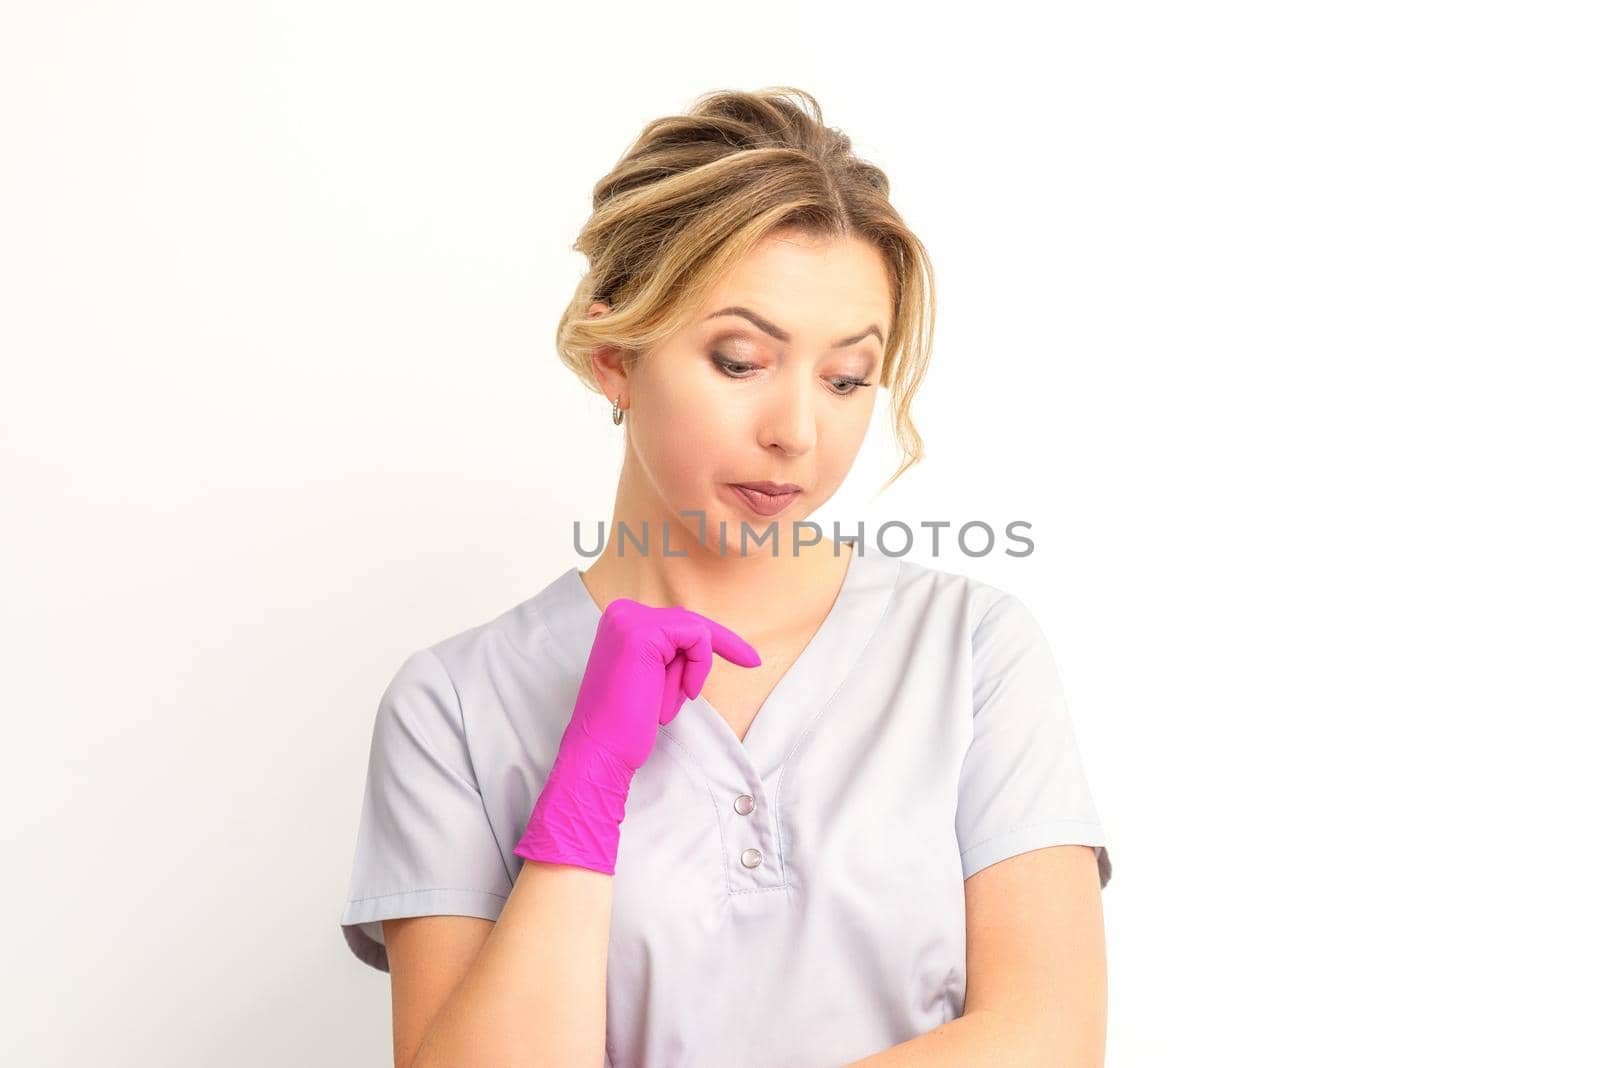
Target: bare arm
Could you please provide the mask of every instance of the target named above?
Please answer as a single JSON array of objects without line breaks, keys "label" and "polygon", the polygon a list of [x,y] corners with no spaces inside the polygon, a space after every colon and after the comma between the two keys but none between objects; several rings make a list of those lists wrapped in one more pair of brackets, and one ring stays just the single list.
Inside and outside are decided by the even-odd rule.
[{"label": "bare arm", "polygon": [[962,1016],[918,1037],[854,1063],[853,1068],[995,1064],[1099,1068],[1104,1064],[1107,998],[1105,936],[1098,870],[1093,848],[1067,844],[1033,850],[990,865],[966,879],[967,994]]},{"label": "bare arm", "polygon": [[[396,1011],[396,1064],[413,1068],[453,1066],[601,1065],[604,1059],[607,951],[612,900],[612,876],[580,867],[524,861],[502,912],[474,956],[457,926],[453,952],[439,940],[403,935],[389,947]],[[414,1057],[405,1048],[407,1034],[423,1034]],[[437,997],[449,990],[441,1005]]]}]

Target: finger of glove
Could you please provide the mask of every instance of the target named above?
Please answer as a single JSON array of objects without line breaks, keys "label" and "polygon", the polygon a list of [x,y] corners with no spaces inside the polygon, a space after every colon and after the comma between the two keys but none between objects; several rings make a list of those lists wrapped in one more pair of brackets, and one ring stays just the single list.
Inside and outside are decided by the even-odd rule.
[{"label": "finger of glove", "polygon": [[698,697],[704,682],[711,668],[713,648],[710,632],[701,618],[686,610],[662,619],[661,632],[665,638],[679,649],[684,661],[682,677],[684,694],[691,699]]},{"label": "finger of glove", "polygon": [[685,701],[683,682],[687,660],[684,654],[680,653],[674,656],[667,666],[658,717],[658,722],[663,725],[669,723]]},{"label": "finger of glove", "polygon": [[741,637],[728,628],[709,617],[684,609],[685,614],[705,627],[709,633],[712,650],[731,662],[744,667],[755,667],[761,665],[761,658],[755,649]]},{"label": "finger of glove", "polygon": [[684,692],[686,699],[696,699],[700,694],[711,669],[712,663],[710,655],[709,637],[706,642],[707,655],[703,660],[697,661],[686,660],[684,676]]}]

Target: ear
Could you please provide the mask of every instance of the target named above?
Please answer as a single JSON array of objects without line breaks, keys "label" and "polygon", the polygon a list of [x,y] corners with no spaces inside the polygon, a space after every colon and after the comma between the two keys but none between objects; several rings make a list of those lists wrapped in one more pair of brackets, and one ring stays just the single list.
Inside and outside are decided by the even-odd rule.
[{"label": "ear", "polygon": [[[625,401],[627,371],[623,364],[621,351],[612,347],[596,347],[590,354],[591,368],[608,401],[620,398]],[[609,309],[607,303],[596,301],[588,308],[587,317],[592,318],[606,313]]]}]

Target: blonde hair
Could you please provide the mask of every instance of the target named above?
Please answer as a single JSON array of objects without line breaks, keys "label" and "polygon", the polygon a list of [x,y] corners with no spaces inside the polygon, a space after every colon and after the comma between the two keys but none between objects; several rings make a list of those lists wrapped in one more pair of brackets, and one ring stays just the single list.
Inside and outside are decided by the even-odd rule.
[{"label": "blonde hair", "polygon": [[[881,251],[894,299],[880,380],[890,388],[894,430],[903,460],[879,492],[924,456],[922,441],[910,417],[910,404],[929,361],[935,305],[932,264],[925,249],[889,202],[889,180],[880,168],[853,155],[848,136],[824,124],[817,100],[804,90],[781,86],[752,91],[719,90],[700,95],[686,113],[652,120],[593,191],[593,212],[572,247],[590,263],[555,331],[559,358],[593,391],[601,392],[589,356],[596,347],[616,348],[630,361],[685,326],[718,279],[769,233],[790,229],[821,238],[860,238]],[[586,317],[595,300],[610,305],[605,315]]]}]

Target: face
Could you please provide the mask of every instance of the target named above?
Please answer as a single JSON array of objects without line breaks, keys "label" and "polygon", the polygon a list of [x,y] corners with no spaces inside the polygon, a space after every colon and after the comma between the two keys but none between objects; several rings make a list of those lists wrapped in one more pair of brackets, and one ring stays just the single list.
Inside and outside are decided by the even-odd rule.
[{"label": "face", "polygon": [[[750,525],[752,537],[776,529],[779,553],[790,553],[791,526],[830,499],[848,474],[870,423],[892,311],[890,280],[879,252],[861,239],[820,239],[788,232],[769,235],[715,287],[688,325],[624,371],[614,354],[596,355],[594,367],[608,398],[621,396],[628,442],[618,510],[622,516],[663,516],[683,528],[672,535],[674,553],[703,537],[699,517],[684,512],[705,511],[704,544],[719,552],[719,523],[726,522],[727,554],[740,552],[740,522]],[[768,496],[736,485],[769,482],[797,487],[790,495]],[[749,551],[772,553],[771,539]]]}]

